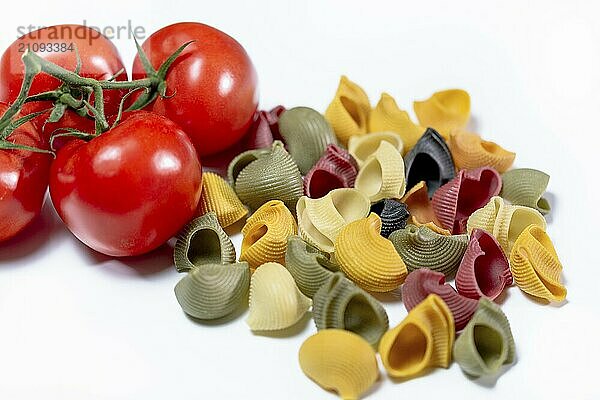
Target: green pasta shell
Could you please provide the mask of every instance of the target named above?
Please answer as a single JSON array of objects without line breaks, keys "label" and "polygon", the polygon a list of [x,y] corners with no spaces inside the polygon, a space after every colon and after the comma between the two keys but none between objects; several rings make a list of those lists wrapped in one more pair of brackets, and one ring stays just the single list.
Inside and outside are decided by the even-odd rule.
[{"label": "green pasta shell", "polygon": [[188,223],[178,235],[174,250],[174,263],[178,272],[185,272],[189,271],[193,268],[205,264],[226,264],[236,262],[236,256],[235,249],[230,239],[220,225],[215,212],[211,211],[204,215],[195,219]]},{"label": "green pasta shell", "polygon": [[389,236],[389,240],[393,243],[395,248],[405,263],[409,272],[421,268],[428,268],[435,271],[443,273],[447,276],[451,276],[455,274],[459,266],[468,245],[468,236],[465,234],[448,236],[437,233],[426,226],[421,226],[407,225],[406,228],[395,231]]},{"label": "green pasta shell", "polygon": [[241,201],[246,205],[255,210],[268,201],[273,200],[282,200],[290,210],[294,210],[298,200],[303,194],[303,182],[302,177],[294,160],[285,149],[282,141],[275,141],[270,149],[251,150],[240,154],[232,160],[228,167],[228,178]]},{"label": "green pasta shell", "polygon": [[306,107],[295,107],[284,112],[280,117],[278,123],[279,131],[285,143],[290,154],[296,163],[302,175],[306,174],[315,164],[319,159],[325,150],[328,144],[338,144],[337,139],[329,123],[325,120],[324,116],[312,108]]},{"label": "green pasta shell", "polygon": [[508,320],[498,305],[483,296],[479,301],[478,307],[471,320],[466,326],[460,336],[456,339],[453,351],[454,358],[466,374],[476,377],[495,374],[505,364],[511,364],[515,357],[515,345]]},{"label": "green pasta shell", "polygon": [[379,341],[389,327],[389,322],[387,314],[383,306],[372,296],[358,287],[344,276],[340,271],[331,276],[328,280],[315,294],[313,300],[313,315],[317,329],[343,329],[356,333],[362,337],[374,347],[378,345]]},{"label": "green pasta shell", "polygon": [[308,243],[298,236],[294,235],[289,237],[285,256],[285,265],[291,274],[301,292],[308,297],[312,298],[316,292],[334,273],[330,270],[336,268],[335,263],[331,261],[327,255]]},{"label": "green pasta shell", "polygon": [[192,317],[205,320],[211,320],[225,317],[247,302],[250,282],[250,272],[247,262],[226,265],[220,264],[206,264],[193,268],[175,287],[175,295],[184,312]]},{"label": "green pasta shell", "polygon": [[539,170],[526,168],[509,170],[502,175],[502,189],[500,196],[511,203],[536,209],[542,214],[548,214],[551,209],[549,202],[543,196],[548,184],[550,178],[549,175]]}]

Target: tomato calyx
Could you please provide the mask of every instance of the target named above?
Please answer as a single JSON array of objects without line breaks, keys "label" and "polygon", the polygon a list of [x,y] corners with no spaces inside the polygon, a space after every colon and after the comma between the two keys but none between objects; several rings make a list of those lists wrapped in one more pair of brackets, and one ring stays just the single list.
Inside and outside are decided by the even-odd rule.
[{"label": "tomato calyx", "polygon": [[[177,49],[157,70],[152,66],[136,40],[137,51],[145,61],[144,66],[147,73],[147,77],[131,81],[116,81],[120,71],[107,80],[99,80],[80,76],[81,60],[76,50],[77,64],[74,71],[70,71],[47,60],[28,50],[24,52],[22,59],[24,66],[24,77],[18,97],[0,118],[0,149],[17,148],[34,151],[49,152],[43,149],[35,149],[17,145],[7,140],[10,133],[19,126],[44,113],[50,112],[47,122],[58,122],[63,116],[67,109],[71,109],[81,116],[95,119],[95,132],[92,134],[71,129],[62,129],[63,133],[57,134],[58,137],[71,136],[86,140],[94,138],[116,126],[119,122],[123,113],[125,101],[130,95],[141,90],[145,90],[126,111],[131,111],[144,108],[158,97],[167,97],[166,76],[171,66],[180,55],[193,41],[186,42]],[[109,125],[104,108],[104,90],[128,90],[121,100],[117,117],[113,124]],[[28,96],[34,79],[38,73],[45,73],[59,80],[63,83],[55,90]],[[35,113],[13,120],[25,103],[35,101],[53,101],[52,108]]]},{"label": "tomato calyx", "polygon": [[127,110],[130,111],[142,109],[154,101],[159,96],[163,98],[173,97],[173,95],[166,95],[167,89],[166,77],[169,70],[172,65],[185,49],[188,46],[194,42],[194,40],[188,41],[182,45],[161,64],[158,70],[155,69],[136,39],[134,38],[138,54],[143,68],[149,78],[154,79],[156,86],[152,90],[148,90],[137,99]]}]

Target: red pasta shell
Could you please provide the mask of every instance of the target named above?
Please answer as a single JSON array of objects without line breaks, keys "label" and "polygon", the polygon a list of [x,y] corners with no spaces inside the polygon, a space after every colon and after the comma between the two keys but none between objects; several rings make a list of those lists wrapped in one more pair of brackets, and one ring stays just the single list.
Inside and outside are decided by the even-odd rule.
[{"label": "red pasta shell", "polygon": [[474,229],[471,235],[469,243],[457,273],[455,282],[459,294],[474,299],[478,299],[485,296],[493,300],[500,295],[506,286],[512,285],[513,280],[508,261],[497,240],[486,231],[479,229]]},{"label": "red pasta shell", "polygon": [[274,140],[281,140],[281,137],[279,133],[278,123],[280,115],[287,109],[281,105],[279,105],[268,111],[261,110],[256,113],[252,124],[243,140],[243,148],[246,150],[270,147]]},{"label": "red pasta shell", "polygon": [[353,187],[358,171],[358,167],[353,157],[345,150],[334,144],[329,144],[321,157],[313,167],[309,170],[304,179],[304,190],[306,195],[311,198],[318,198],[322,197],[334,189],[341,188],[349,188]]},{"label": "red pasta shell", "polygon": [[432,206],[437,217],[442,224],[443,228],[450,230],[454,234],[466,233],[466,225],[468,217],[476,210],[486,205],[492,197],[499,194],[502,186],[502,179],[498,172],[494,169],[490,167],[483,167],[471,170],[461,170],[456,177],[435,191],[432,200]]},{"label": "red pasta shell", "polygon": [[467,324],[476,310],[478,305],[478,301],[473,299],[462,296],[449,284],[445,282],[445,277],[443,273],[433,271],[426,268],[420,268],[412,272],[408,275],[402,288],[402,298],[408,312],[423,300],[430,294],[435,294],[442,298],[452,313],[454,318],[455,326],[456,331],[462,330]]}]

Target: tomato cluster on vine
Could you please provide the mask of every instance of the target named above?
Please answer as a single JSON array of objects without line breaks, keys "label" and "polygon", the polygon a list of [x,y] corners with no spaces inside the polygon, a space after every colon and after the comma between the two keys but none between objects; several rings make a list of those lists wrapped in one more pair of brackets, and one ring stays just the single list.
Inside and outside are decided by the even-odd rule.
[{"label": "tomato cluster on vine", "polygon": [[[138,49],[130,81],[118,51],[110,40],[87,27],[89,38],[84,36],[58,38],[48,34],[58,27],[43,28],[20,37],[5,51],[0,62],[0,227],[0,241],[5,241],[20,233],[40,212],[47,188],[56,211],[71,232],[92,249],[111,256],[130,256],[146,253],[160,246],[173,236],[195,215],[202,188],[202,170],[200,157],[220,153],[240,142],[252,123],[258,106],[257,75],[248,54],[237,41],[215,28],[199,23],[177,23],[163,28],[151,35]],[[83,28],[76,25],[60,25],[61,31]],[[41,51],[41,44],[55,48],[66,51]]]}]

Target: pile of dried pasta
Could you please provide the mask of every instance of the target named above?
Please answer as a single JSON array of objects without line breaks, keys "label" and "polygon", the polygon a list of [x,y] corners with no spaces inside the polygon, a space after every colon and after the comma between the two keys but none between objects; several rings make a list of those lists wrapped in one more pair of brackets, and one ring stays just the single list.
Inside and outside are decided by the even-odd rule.
[{"label": "pile of dried pasta", "polygon": [[[373,109],[360,86],[342,76],[336,95],[323,115],[307,106],[259,112],[244,145],[249,149],[231,160],[227,173],[228,182],[217,174],[205,172],[199,216],[180,233],[175,250],[176,270],[187,273],[174,289],[184,313],[201,320],[222,319],[249,303],[247,323],[252,331],[279,331],[293,326],[311,309],[318,332],[306,340],[299,351],[299,363],[305,374],[324,388],[335,390],[342,398],[358,398],[378,379],[377,351],[389,376],[407,380],[435,367],[447,368],[454,359],[466,374],[476,377],[497,374],[515,359],[515,345],[508,320],[494,300],[514,281],[524,293],[546,301],[562,302],[567,292],[560,279],[562,267],[545,228],[550,205],[543,196],[550,176],[536,169],[511,169],[516,154],[465,130],[470,116],[470,96],[463,90],[445,90],[414,104],[418,125],[385,92]],[[400,291],[408,314],[400,324],[390,329],[385,309],[372,293]],[[243,239],[239,259],[225,229],[242,226]]]}]

